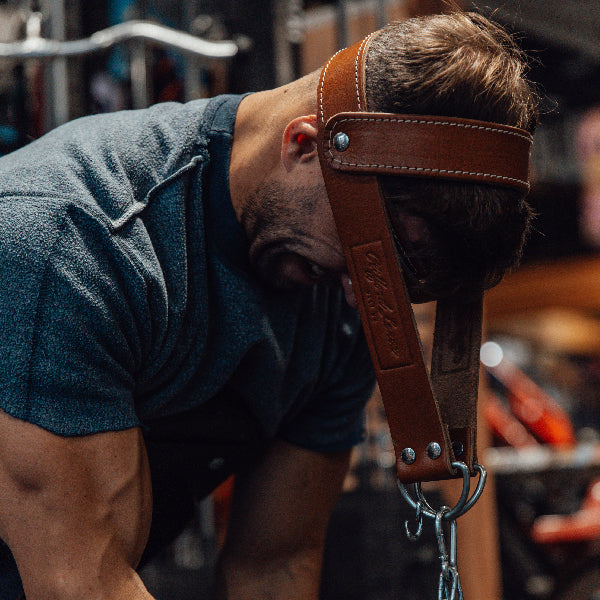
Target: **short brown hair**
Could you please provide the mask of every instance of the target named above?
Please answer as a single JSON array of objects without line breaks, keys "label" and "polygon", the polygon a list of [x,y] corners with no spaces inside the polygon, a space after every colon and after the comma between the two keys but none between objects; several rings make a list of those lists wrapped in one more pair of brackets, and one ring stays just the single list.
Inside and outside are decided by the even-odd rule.
[{"label": "short brown hair", "polygon": [[[422,17],[392,24],[376,33],[368,51],[366,66],[366,88],[368,111],[470,118],[516,126],[533,133],[537,120],[537,95],[525,77],[526,64],[523,53],[506,31],[479,14],[458,12],[450,14]],[[393,215],[401,219],[403,214],[417,215],[425,219],[431,234],[424,258],[446,289],[485,280],[499,280],[506,270],[518,264],[532,215],[522,193],[495,185],[480,185],[428,179],[388,177],[381,180]]]}]

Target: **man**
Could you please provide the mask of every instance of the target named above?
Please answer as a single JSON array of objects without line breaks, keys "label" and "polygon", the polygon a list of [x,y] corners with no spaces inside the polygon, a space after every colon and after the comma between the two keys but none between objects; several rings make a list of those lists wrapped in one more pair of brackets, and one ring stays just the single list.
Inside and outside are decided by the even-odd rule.
[{"label": "man", "polygon": [[[134,569],[185,525],[194,499],[208,493],[231,472],[238,473],[227,541],[219,562],[214,598],[317,598],[325,529],[346,472],[350,448],[362,438],[361,410],[373,387],[371,367],[355,308],[355,300],[326,194],[316,151],[317,72],[281,88],[242,97],[233,96],[81,119],[57,130],[0,162],[0,269],[2,273],[0,357],[0,535],[12,552],[28,599],[150,599]],[[521,58],[508,35],[479,16],[456,14],[394,24],[375,35],[367,59],[367,95],[370,110],[480,118],[533,130],[535,120],[535,98],[523,78]],[[410,258],[426,269],[428,296],[494,283],[517,260],[531,213],[521,194],[498,187],[390,178],[384,182],[395,224],[407,241]],[[6,589],[16,573],[5,567]]]}]

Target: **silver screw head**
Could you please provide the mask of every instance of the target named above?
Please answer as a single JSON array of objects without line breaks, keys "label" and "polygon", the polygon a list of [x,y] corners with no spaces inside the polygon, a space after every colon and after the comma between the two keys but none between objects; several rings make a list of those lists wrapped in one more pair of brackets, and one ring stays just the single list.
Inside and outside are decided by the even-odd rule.
[{"label": "silver screw head", "polygon": [[411,465],[415,462],[416,458],[416,453],[413,448],[407,447],[402,450],[401,455],[401,460],[407,465]]},{"label": "silver screw head", "polygon": [[334,147],[340,152],[344,152],[349,147],[350,141],[349,136],[343,132],[339,132],[334,136],[333,141]]},{"label": "silver screw head", "polygon": [[431,442],[427,447],[427,455],[428,455],[430,459],[434,460],[438,459],[441,455],[442,453],[442,449],[439,443],[435,442]]}]

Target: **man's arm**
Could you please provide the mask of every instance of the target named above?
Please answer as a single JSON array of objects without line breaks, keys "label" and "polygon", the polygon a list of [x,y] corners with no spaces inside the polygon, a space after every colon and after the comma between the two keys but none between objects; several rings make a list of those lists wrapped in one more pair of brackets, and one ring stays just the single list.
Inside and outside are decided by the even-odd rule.
[{"label": "man's arm", "polygon": [[99,600],[152,600],[134,570],[146,543],[151,517],[151,488],[147,457],[142,436],[138,428],[74,438],[62,438],[32,424],[13,418],[0,410],[0,536],[7,542],[15,557],[23,582],[27,600],[80,600],[84,598]]},{"label": "man's arm", "polygon": [[254,600],[261,598],[288,600],[309,600],[318,598],[323,550],[329,516],[338,498],[349,463],[349,452],[326,454],[312,452],[281,441],[275,443],[258,466],[250,473],[237,479],[227,538],[218,567],[215,595],[216,600]]}]

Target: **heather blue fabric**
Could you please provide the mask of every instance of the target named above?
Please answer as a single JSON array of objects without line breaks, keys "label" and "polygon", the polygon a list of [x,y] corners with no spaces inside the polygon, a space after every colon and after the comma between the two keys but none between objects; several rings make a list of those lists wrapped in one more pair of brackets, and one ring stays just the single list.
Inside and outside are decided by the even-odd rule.
[{"label": "heather blue fabric", "polygon": [[165,103],[144,110],[85,117],[59,128],[26,147],[0,159],[0,407],[7,412],[64,436],[123,429],[194,408],[210,399],[226,384],[239,394],[268,437],[278,435],[307,448],[330,451],[350,447],[362,437],[362,407],[373,388],[372,368],[356,312],[346,305],[341,290],[316,286],[294,293],[268,291],[256,280],[247,263],[247,242],[235,218],[228,191],[228,163],[235,115],[241,96],[224,96],[185,104]]},{"label": "heather blue fabric", "polygon": [[[240,398],[266,437],[280,436],[303,447],[326,451],[348,448],[362,438],[362,408],[373,387],[372,368],[356,312],[348,307],[340,290],[315,286],[296,293],[267,291],[253,276],[247,261],[247,242],[233,212],[228,187],[228,165],[235,114],[242,96],[227,96],[183,104],[160,104],[146,110],[87,117],[58,128],[32,144],[0,159],[0,409],[64,436],[148,426],[173,415],[183,415],[226,392]],[[11,556],[0,540],[0,600],[14,600],[22,588]]]}]

